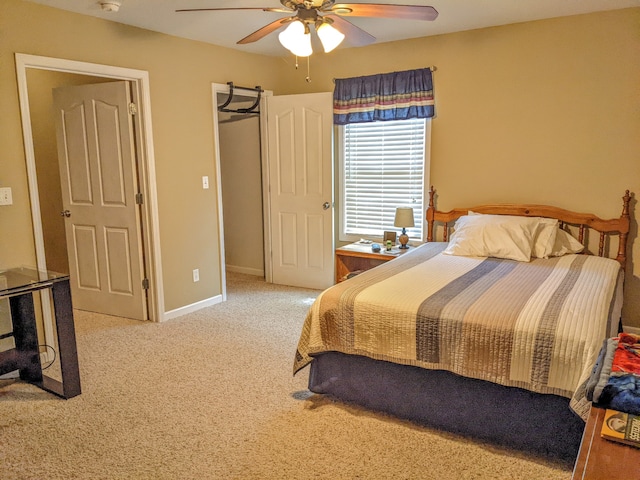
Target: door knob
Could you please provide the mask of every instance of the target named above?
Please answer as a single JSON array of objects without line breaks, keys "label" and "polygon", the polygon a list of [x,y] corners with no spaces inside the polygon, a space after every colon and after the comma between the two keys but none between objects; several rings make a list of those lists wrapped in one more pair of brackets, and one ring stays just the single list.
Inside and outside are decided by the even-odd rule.
[{"label": "door knob", "polygon": [[69,217],[71,216],[71,212],[69,210],[65,210],[61,212],[61,216],[65,217]]},{"label": "door knob", "polygon": [[330,204],[329,202],[324,202],[323,207],[324,211],[325,210],[329,209],[331,205]]}]

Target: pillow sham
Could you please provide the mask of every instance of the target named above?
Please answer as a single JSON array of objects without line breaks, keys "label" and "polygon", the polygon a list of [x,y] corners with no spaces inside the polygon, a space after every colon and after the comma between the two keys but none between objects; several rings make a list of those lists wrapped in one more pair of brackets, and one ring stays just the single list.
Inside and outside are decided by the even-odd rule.
[{"label": "pillow sham", "polygon": [[555,244],[558,230],[559,231],[557,219],[546,218],[542,217],[537,217],[540,222],[534,238],[533,250],[532,255],[538,258],[549,258],[552,254]]},{"label": "pillow sham", "polygon": [[493,257],[509,259],[526,262],[530,261],[533,249],[534,238],[540,224],[539,219],[526,217],[503,215],[466,215],[459,217],[454,226],[454,232],[447,247],[442,253],[450,255],[488,257]]},{"label": "pillow sham", "polygon": [[[525,218],[535,220],[539,223],[534,236],[532,250],[532,256],[539,258],[548,258],[551,254],[554,248],[557,230],[558,230],[558,220],[556,219],[541,217],[532,217],[510,216],[510,218]],[[484,215],[469,210],[468,215]]]},{"label": "pillow sham", "polygon": [[564,230],[558,228],[553,248],[550,254],[550,256],[558,257],[567,254],[573,254],[582,252],[584,250],[584,246],[569,233]]}]

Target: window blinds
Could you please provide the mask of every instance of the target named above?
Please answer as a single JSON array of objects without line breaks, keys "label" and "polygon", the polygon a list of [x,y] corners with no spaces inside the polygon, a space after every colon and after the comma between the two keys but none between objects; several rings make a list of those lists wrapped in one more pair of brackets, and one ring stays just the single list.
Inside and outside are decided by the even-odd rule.
[{"label": "window blinds", "polygon": [[372,235],[381,236],[384,230],[399,230],[394,225],[395,211],[397,207],[413,207],[415,227],[407,229],[408,236],[415,239],[422,239],[422,231],[425,147],[425,119],[410,119],[406,120],[350,124],[344,126],[344,166],[343,179],[344,233],[348,235]]}]

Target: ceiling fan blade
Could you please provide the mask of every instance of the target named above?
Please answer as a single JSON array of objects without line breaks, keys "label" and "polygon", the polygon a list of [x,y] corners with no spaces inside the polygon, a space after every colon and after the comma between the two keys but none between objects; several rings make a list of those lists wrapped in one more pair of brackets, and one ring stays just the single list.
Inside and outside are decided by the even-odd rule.
[{"label": "ceiling fan blade", "polygon": [[261,39],[267,35],[275,31],[284,25],[296,19],[293,17],[285,17],[270,23],[264,26],[256,31],[245,37],[237,42],[237,44],[244,44],[251,43],[257,41]]},{"label": "ceiling fan blade", "polygon": [[327,11],[342,16],[375,17],[433,21],[439,16],[437,10],[431,6],[419,5],[402,5],[380,4],[364,4],[336,4],[330,7]]},{"label": "ceiling fan blade", "polygon": [[330,17],[333,22],[332,25],[347,37],[349,43],[354,46],[363,46],[375,42],[376,38],[364,30],[350,22],[334,14],[328,14],[323,17]]},{"label": "ceiling fan blade", "polygon": [[174,12],[192,12],[215,11],[223,11],[246,10],[251,10],[255,11],[257,10],[269,12],[284,13],[289,14],[296,11],[294,10],[282,8],[254,7],[241,7],[233,8],[229,8],[205,8],[183,9],[178,9]]}]

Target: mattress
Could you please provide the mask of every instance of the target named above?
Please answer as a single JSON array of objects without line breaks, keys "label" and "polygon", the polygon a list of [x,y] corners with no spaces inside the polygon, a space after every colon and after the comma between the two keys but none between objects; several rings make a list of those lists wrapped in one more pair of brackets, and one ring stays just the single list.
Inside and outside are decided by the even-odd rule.
[{"label": "mattress", "polygon": [[325,352],[339,352],[428,369],[444,370],[463,376],[542,393],[554,394],[572,399],[572,408],[583,418],[587,415],[588,405],[582,397],[573,397],[580,385],[587,381],[604,339],[617,331],[620,305],[620,264],[614,260],[588,255],[572,255],[521,262],[494,258],[453,256],[443,254],[446,243],[433,242],[425,244],[389,262],[325,290],[312,305],[305,320],[294,363],[294,373],[309,364],[315,355]]}]

